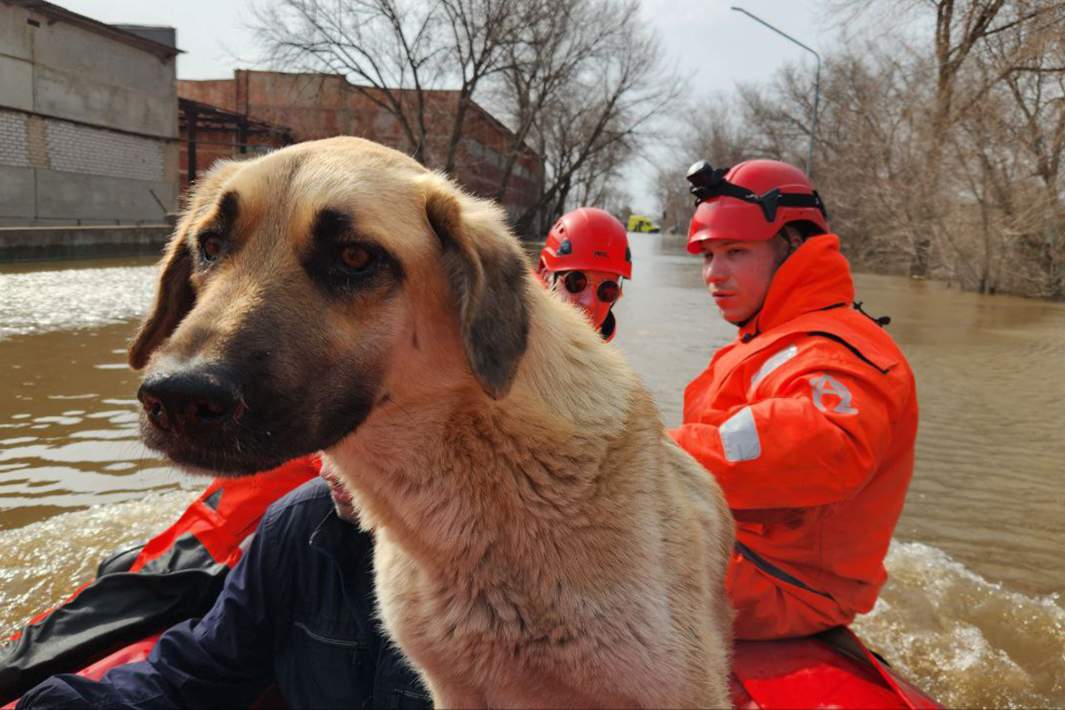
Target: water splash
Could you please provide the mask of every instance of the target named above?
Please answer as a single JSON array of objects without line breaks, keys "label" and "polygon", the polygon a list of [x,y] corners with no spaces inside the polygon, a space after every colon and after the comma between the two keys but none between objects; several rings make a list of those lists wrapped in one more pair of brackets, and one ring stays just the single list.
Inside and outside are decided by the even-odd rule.
[{"label": "water splash", "polygon": [[854,628],[871,647],[882,653],[897,670],[949,707],[1041,707],[1065,705],[1065,609],[1058,594],[1029,597],[982,578],[939,549],[923,543],[893,541],[886,562],[890,578],[872,612],[856,620]]},{"label": "water splash", "polygon": [[139,499],[95,506],[86,510],[64,513],[11,530],[0,531],[0,638],[5,638],[32,617],[64,600],[82,584],[94,578],[98,564],[113,552],[142,543],[174,521],[195,497],[202,486],[202,480],[196,491],[183,490],[149,495]]}]

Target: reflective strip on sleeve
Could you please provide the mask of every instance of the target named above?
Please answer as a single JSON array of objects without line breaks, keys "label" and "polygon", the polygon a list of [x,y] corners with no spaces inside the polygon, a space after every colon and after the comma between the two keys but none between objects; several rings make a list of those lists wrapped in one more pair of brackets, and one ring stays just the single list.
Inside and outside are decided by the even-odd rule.
[{"label": "reflective strip on sleeve", "polygon": [[730,462],[738,462],[754,460],[761,456],[761,447],[753,413],[749,406],[743,408],[731,417],[719,427],[719,431],[726,459]]},{"label": "reflective strip on sleeve", "polygon": [[765,360],[750,382],[750,390],[753,390],[759,382],[780,366],[792,358],[798,353],[798,349],[796,345],[792,344],[784,348]]}]

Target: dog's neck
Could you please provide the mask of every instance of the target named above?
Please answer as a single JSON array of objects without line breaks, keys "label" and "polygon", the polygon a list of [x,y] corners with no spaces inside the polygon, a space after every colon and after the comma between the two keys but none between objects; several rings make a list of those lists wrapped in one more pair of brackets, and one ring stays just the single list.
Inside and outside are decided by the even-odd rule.
[{"label": "dog's neck", "polygon": [[[596,491],[607,449],[624,428],[636,386],[632,373],[575,311],[537,288],[530,294],[531,324],[528,346],[509,394],[497,402],[487,397],[475,386],[459,387],[442,371],[440,389],[416,401],[392,400],[382,403],[357,432],[326,454],[326,463],[352,488],[363,525],[388,535],[413,555],[429,563],[456,565],[476,560],[483,547],[505,535],[542,536],[563,535],[568,525],[580,520],[580,510]],[[524,529],[515,530],[515,521],[520,519]]]}]

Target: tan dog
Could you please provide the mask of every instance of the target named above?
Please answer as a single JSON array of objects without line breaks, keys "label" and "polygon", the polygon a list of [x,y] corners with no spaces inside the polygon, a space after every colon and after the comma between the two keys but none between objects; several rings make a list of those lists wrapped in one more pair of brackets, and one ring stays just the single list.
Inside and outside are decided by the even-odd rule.
[{"label": "tan dog", "polygon": [[465,195],[451,183],[397,152],[357,138],[339,138],[300,144],[254,160],[217,167],[200,182],[168,250],[156,304],[129,352],[133,368],[150,365],[140,392],[145,440],[180,464],[211,472],[252,473],[317,450],[354,493],[362,524],[375,532],[375,571],[380,613],[387,630],[421,672],[438,706],[640,706],[645,707],[726,706],[730,615],[722,584],[733,535],[728,510],[711,476],[667,438],[649,395],[623,361],[578,314],[535,283],[524,255],[495,205]]}]

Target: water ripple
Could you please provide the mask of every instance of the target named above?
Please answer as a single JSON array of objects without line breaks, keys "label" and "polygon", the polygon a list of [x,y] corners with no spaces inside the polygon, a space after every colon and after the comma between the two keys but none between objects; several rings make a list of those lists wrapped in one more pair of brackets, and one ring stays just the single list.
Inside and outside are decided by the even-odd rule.
[{"label": "water ripple", "polygon": [[156,268],[152,266],[42,271],[0,275],[0,339],[15,335],[78,328],[119,322],[140,316],[148,310],[153,297]]}]

